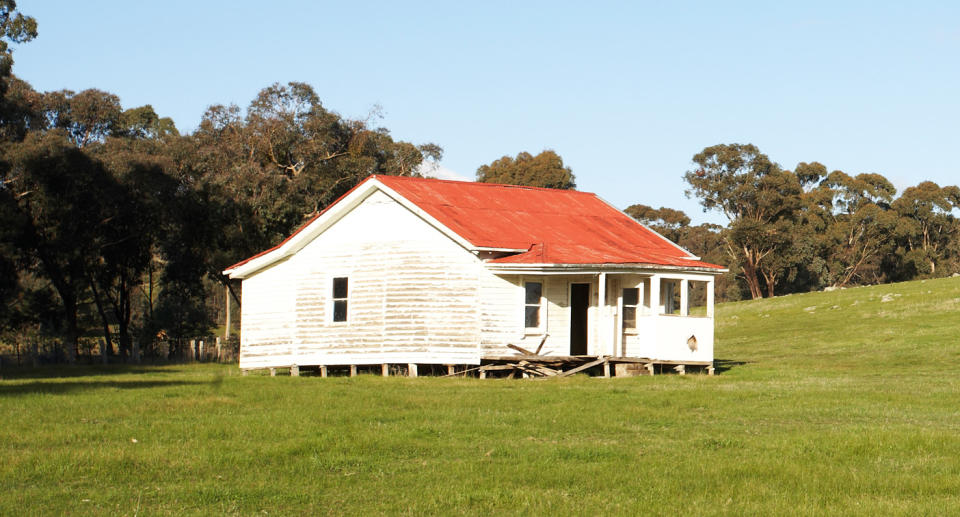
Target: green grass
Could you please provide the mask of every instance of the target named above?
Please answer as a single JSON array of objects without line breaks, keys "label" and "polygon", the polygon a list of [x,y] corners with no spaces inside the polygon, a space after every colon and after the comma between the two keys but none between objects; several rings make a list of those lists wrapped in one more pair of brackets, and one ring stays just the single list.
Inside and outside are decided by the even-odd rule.
[{"label": "green grass", "polygon": [[773,514],[936,515],[960,513],[960,278],[799,295],[718,306],[716,355],[721,376],[665,376],[620,379],[504,380],[357,377],[343,378],[240,376],[235,367],[218,365],[3,371],[0,399],[0,515],[98,514],[102,515],[444,513],[613,514]]}]

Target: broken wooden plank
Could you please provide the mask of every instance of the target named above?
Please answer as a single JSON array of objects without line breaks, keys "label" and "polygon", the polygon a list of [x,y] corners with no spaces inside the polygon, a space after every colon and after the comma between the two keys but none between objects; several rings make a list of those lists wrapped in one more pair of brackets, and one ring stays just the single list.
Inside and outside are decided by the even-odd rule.
[{"label": "broken wooden plank", "polygon": [[557,376],[560,372],[554,369],[538,364],[530,363],[527,361],[521,361],[517,364],[525,369],[533,373],[536,373],[542,376]]},{"label": "broken wooden plank", "polygon": [[480,367],[480,371],[486,371],[507,370],[516,369],[516,364],[506,364],[504,365],[487,365]]},{"label": "broken wooden plank", "polygon": [[548,333],[545,333],[538,346],[535,352],[534,353],[535,355],[539,355],[549,335]]},{"label": "broken wooden plank", "polygon": [[573,369],[565,371],[557,375],[557,377],[564,377],[572,375],[588,369],[598,365],[603,364],[607,362],[607,358],[602,358],[597,360],[587,363]]},{"label": "broken wooden plank", "polygon": [[525,355],[530,356],[535,356],[539,354],[535,353],[528,350],[519,346],[511,344],[506,344],[507,347],[518,351]]}]

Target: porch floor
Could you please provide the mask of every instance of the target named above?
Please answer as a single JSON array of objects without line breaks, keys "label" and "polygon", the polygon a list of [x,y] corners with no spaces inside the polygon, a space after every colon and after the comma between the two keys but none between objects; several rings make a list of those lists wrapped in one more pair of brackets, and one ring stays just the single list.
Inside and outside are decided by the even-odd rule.
[{"label": "porch floor", "polygon": [[488,376],[509,377],[564,377],[593,369],[599,369],[603,377],[650,375],[657,373],[675,372],[681,375],[687,374],[687,368],[696,368],[709,375],[714,375],[713,361],[674,361],[635,357],[602,356],[592,355],[560,356],[548,356],[536,354],[520,354],[518,355],[491,355],[482,357],[480,366],[453,375],[465,375],[473,371],[479,372],[481,379]]}]

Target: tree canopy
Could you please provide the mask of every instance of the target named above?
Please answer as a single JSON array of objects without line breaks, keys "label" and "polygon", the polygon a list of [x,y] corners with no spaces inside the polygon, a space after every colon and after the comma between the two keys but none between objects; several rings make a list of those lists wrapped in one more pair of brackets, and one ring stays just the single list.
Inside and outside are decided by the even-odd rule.
[{"label": "tree canopy", "polygon": [[535,156],[527,152],[521,152],[516,157],[504,156],[487,165],[480,166],[476,173],[477,182],[496,183],[562,189],[576,189],[575,179],[570,167],[565,166],[561,157],[554,150],[545,150]]},{"label": "tree canopy", "polygon": [[892,183],[879,173],[848,174],[842,171],[830,171],[820,162],[801,162],[791,171],[782,168],[751,144],[727,144],[708,147],[693,157],[695,167],[683,176],[690,187],[686,195],[698,198],[705,210],[717,210],[730,221],[720,234],[726,253],[725,259],[753,298],[826,287],[838,287],[960,272],[956,234],[959,228],[954,212],[960,205],[960,191],[956,186],[941,187],[930,181],[904,190],[899,199]]}]

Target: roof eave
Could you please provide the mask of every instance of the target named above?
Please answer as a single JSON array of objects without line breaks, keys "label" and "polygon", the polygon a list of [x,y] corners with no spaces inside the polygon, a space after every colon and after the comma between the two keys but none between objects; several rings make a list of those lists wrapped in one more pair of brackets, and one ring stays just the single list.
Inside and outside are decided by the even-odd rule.
[{"label": "roof eave", "polygon": [[472,252],[495,252],[518,253],[527,249],[500,248],[483,246],[476,246],[455,232],[401,194],[380,180],[377,175],[372,175],[357,185],[350,191],[333,203],[324,211],[276,247],[230,267],[222,272],[232,279],[244,279],[261,270],[294,254],[361,203],[375,191],[379,190],[412,212],[462,247]]},{"label": "roof eave", "polygon": [[715,275],[719,275],[729,271],[725,268],[717,268],[698,266],[684,266],[638,263],[620,264],[608,263],[582,264],[550,263],[496,263],[488,262],[484,265],[493,272],[502,273],[520,273],[539,272],[572,273],[585,272],[589,273],[598,272],[625,272],[660,270],[707,273]]}]

